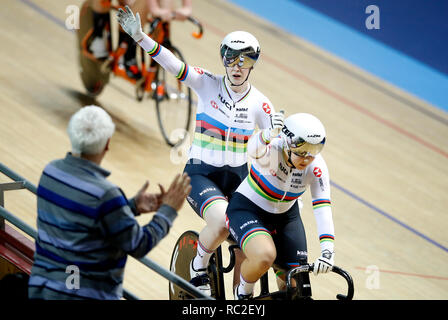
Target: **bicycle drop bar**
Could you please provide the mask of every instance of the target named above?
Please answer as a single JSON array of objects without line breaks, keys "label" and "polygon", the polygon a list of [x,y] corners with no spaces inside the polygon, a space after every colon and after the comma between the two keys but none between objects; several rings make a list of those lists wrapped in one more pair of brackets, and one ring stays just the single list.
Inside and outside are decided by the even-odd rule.
[{"label": "bicycle drop bar", "polygon": [[234,250],[237,249],[239,249],[239,246],[237,245],[230,245],[228,248],[230,255],[230,261],[228,266],[223,268],[223,273],[227,273],[231,271],[234,268],[235,264],[235,254]]},{"label": "bicycle drop bar", "polygon": [[[337,266],[333,266],[331,271],[343,277],[346,280],[348,289],[346,295],[342,294],[337,294],[336,297],[339,300],[352,300],[354,295],[354,287],[353,280],[351,276],[348,272],[341,268]],[[313,272],[314,268],[314,264],[305,264],[294,268],[288,271],[286,277],[286,283],[291,283],[291,280],[296,274],[304,272]],[[230,261],[228,266],[223,268],[223,272],[226,273],[230,272],[233,268],[235,263],[235,255],[234,251],[239,245],[230,245],[228,249],[230,254]]]},{"label": "bicycle drop bar", "polygon": [[353,299],[354,291],[354,287],[352,278],[349,273],[342,269],[342,268],[335,266],[333,266],[332,271],[333,272],[341,276],[346,280],[348,287],[347,295],[339,294],[336,295],[337,299],[342,300],[351,300]]},{"label": "bicycle drop bar", "polygon": [[[331,271],[341,276],[346,280],[348,288],[347,293],[347,295],[341,294],[337,294],[336,297],[339,300],[351,300],[353,299],[354,291],[354,287],[352,278],[348,272],[337,266],[333,266]],[[312,272],[314,268],[314,264],[307,264],[291,269],[287,274],[287,283],[291,283],[291,278],[295,275],[299,273],[306,272]]]},{"label": "bicycle drop bar", "polygon": [[[195,25],[198,29],[198,31],[197,32],[193,32],[192,35],[194,38],[199,39],[202,37],[203,33],[203,28],[202,24],[195,18],[190,16],[186,19]],[[152,33],[158,25],[158,24],[162,22],[161,18],[156,18],[150,22],[150,33]]]},{"label": "bicycle drop bar", "polygon": [[197,39],[201,38],[203,34],[203,28],[201,23],[196,19],[190,16],[189,15],[188,20],[198,27],[199,31],[197,32],[193,32],[192,35],[194,37]]}]

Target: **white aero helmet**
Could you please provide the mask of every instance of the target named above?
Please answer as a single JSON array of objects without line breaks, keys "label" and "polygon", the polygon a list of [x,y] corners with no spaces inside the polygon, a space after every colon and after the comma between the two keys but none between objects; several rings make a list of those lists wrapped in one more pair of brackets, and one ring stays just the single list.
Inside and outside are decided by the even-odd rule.
[{"label": "white aero helmet", "polygon": [[296,113],[285,119],[281,134],[286,138],[288,150],[296,155],[304,157],[309,156],[315,156],[320,153],[324,146],[326,139],[326,134],[324,126],[319,119],[312,115],[307,113]]},{"label": "white aero helmet", "polygon": [[221,43],[220,49],[220,53],[225,67],[232,67],[237,64],[242,68],[252,68],[258,60],[260,53],[260,46],[258,40],[251,34],[247,32],[243,31],[234,31],[225,36]]}]

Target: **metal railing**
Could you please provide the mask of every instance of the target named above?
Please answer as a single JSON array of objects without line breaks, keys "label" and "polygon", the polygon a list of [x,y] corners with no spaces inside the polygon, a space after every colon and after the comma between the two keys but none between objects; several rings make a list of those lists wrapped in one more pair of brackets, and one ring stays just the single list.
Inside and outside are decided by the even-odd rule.
[{"label": "metal railing", "polygon": [[[14,182],[0,184],[0,229],[4,229],[5,220],[21,230],[35,240],[37,236],[37,231],[12,213],[5,209],[4,200],[4,191],[24,189],[28,190],[37,196],[37,190],[36,186],[1,163],[0,164],[0,172],[9,177]],[[199,290],[191,284],[179,276],[146,257],[137,260],[169,281],[189,292],[193,297],[201,299],[213,300],[213,298],[205,295]],[[123,289],[123,297],[128,300],[139,300],[139,298],[131,292],[129,290]]]}]

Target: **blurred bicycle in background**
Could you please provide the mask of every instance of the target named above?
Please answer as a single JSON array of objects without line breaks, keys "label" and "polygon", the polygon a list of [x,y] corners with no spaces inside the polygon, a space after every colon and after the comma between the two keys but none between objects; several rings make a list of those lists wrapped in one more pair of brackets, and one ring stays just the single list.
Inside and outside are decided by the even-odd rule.
[{"label": "blurred bicycle in background", "polygon": [[[90,97],[97,97],[108,83],[112,74],[125,80],[135,87],[136,100],[142,101],[146,94],[151,99],[155,101],[158,123],[164,139],[168,145],[173,146],[180,144],[185,138],[190,127],[192,112],[192,96],[190,88],[174,77],[170,75],[146,54],[137,55],[138,78],[132,77],[126,72],[123,59],[128,47],[127,43],[123,41],[114,47],[112,41],[114,33],[119,33],[119,26],[110,24],[110,19],[105,25],[104,31],[107,51],[107,57],[98,59],[89,49],[93,39],[93,11],[91,7],[91,0],[87,0],[83,4],[80,14],[80,27],[77,32],[81,80]],[[148,35],[169,50],[181,60],[186,63],[181,51],[170,42],[170,23],[158,18],[148,19],[149,25]],[[203,32],[202,24],[191,16],[187,18],[198,30],[191,34],[195,39],[201,39]],[[113,16],[120,6],[111,5],[111,13]]]}]

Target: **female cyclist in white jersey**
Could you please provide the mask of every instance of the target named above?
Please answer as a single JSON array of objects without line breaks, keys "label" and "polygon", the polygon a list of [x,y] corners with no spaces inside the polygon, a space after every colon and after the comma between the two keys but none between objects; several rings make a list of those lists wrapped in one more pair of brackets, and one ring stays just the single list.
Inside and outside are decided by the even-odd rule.
[{"label": "female cyclist in white jersey", "polygon": [[270,129],[274,132],[283,126],[283,114],[274,112],[273,104],[260,92],[248,82],[249,75],[259,57],[260,47],[256,37],[244,31],[236,31],[229,34],[222,41],[220,51],[222,60],[225,67],[226,75],[214,75],[204,69],[187,65],[178,59],[169,51],[141,31],[139,13],[135,18],[130,8],[118,12],[118,20],[123,29],[156,61],[165,69],[187,85],[198,95],[198,102],[194,137],[185,169],[191,179],[192,190],[187,200],[198,215],[205,220],[206,225],[199,235],[197,254],[190,266],[191,282],[206,294],[210,294],[210,286],[206,270],[212,253],[229,235],[225,220],[225,214],[229,199],[248,173],[247,164],[247,143],[257,126],[262,129]]},{"label": "female cyclist in white jersey", "polygon": [[[229,204],[227,211],[228,225],[230,232],[245,254],[246,258],[241,265],[240,282],[234,291],[236,299],[247,299],[252,297],[255,282],[273,265],[279,277],[286,271],[296,266],[307,263],[307,247],[305,231],[300,216],[298,198],[310,187],[312,200],[321,247],[321,256],[315,261],[314,274],[330,271],[334,263],[334,228],[331,208],[329,175],[326,163],[320,153],[325,143],[326,138],[324,126],[316,117],[305,113],[298,113],[287,118],[279,136],[271,139],[266,130],[262,130],[248,141],[248,154],[254,159],[251,164],[250,173],[237,189]],[[309,274],[301,274],[303,282],[309,284]]]}]

